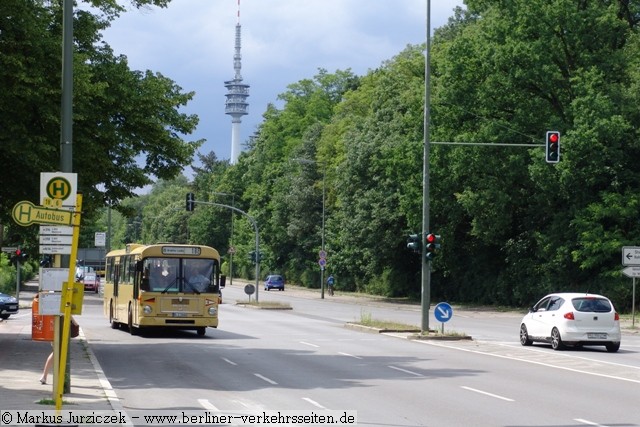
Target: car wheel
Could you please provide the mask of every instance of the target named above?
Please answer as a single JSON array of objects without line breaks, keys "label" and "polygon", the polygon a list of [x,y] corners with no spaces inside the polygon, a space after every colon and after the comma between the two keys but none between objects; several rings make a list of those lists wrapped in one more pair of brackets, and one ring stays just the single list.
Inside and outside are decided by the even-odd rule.
[{"label": "car wheel", "polygon": [[526,324],[522,324],[520,328],[520,342],[522,346],[528,346],[532,345],[533,341],[529,338],[527,329],[525,325]]},{"label": "car wheel", "polygon": [[264,288],[268,291],[270,291],[271,288],[269,287]]},{"label": "car wheel", "polygon": [[284,287],[283,287],[279,289],[281,290],[279,291],[284,291]]},{"label": "car wheel", "polygon": [[4,314],[0,315],[0,317],[1,319],[6,320],[9,318],[10,314]]},{"label": "car wheel", "polygon": [[562,341],[562,339],[560,333],[558,329],[554,327],[551,333],[551,345],[554,350],[561,350],[565,347]]},{"label": "car wheel", "polygon": [[608,352],[616,352],[619,350],[620,346],[620,342],[612,342],[606,344],[606,348]]}]

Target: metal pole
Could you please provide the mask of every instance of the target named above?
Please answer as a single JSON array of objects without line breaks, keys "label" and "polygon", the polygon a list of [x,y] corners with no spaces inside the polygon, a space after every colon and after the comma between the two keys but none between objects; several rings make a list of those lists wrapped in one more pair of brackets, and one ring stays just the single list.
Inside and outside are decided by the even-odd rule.
[{"label": "metal pole", "polygon": [[[72,173],[72,147],[73,135],[72,131],[73,119],[73,0],[63,0],[63,28],[62,51],[62,81],[61,114],[60,157],[60,171],[68,173]],[[64,378],[57,378],[58,382],[63,381],[63,393],[70,393],[70,358],[66,358],[65,366],[60,366],[58,372],[66,372]],[[55,321],[57,325],[54,348],[61,347],[64,334],[62,316],[56,316]],[[73,264],[68,255],[58,256],[59,267],[69,268]],[[56,399],[56,409],[62,404],[57,400],[60,396],[56,396],[54,391],[54,399]]]},{"label": "metal pole", "polygon": [[62,87],[61,110],[60,169],[63,172],[72,172],[72,145],[73,83],[73,0],[63,0],[63,34],[62,65]]},{"label": "metal pole", "polygon": [[[233,274],[233,259],[234,253],[229,251],[229,285],[232,286]],[[232,209],[231,214],[231,235],[229,241],[229,245],[231,249],[233,246],[234,218],[234,212]],[[235,194],[217,192],[213,192],[212,195],[217,195],[232,196],[232,206],[235,207]]]},{"label": "metal pole", "polygon": [[636,283],[635,276],[631,279],[633,280],[632,285],[632,328],[636,327],[635,326],[635,306],[636,296],[635,298]]},{"label": "metal pole", "polygon": [[426,245],[424,239],[429,231],[430,225],[429,211],[430,207],[429,202],[429,181],[430,137],[429,133],[430,127],[430,10],[431,0],[427,0],[426,19],[426,37],[425,60],[425,88],[424,111],[424,139],[423,162],[423,206],[422,243],[422,293],[421,298],[422,316],[421,329],[422,333],[429,333],[429,324],[431,264],[426,260]]},{"label": "metal pole", "polygon": [[[324,254],[325,252],[325,190],[326,166],[323,165],[323,178],[322,209],[322,220],[321,243],[321,249]],[[325,267],[321,265],[321,299],[324,299],[325,289],[324,277],[324,273]]]},{"label": "metal pole", "polygon": [[257,222],[254,218],[245,212],[239,209],[232,206],[217,203],[209,202],[194,201],[194,203],[200,204],[220,207],[227,208],[240,213],[244,215],[249,219],[253,226],[255,231],[256,257],[256,302],[260,301],[258,295],[259,293],[259,286],[260,264],[259,258],[257,254],[259,253],[259,231],[258,227]]}]

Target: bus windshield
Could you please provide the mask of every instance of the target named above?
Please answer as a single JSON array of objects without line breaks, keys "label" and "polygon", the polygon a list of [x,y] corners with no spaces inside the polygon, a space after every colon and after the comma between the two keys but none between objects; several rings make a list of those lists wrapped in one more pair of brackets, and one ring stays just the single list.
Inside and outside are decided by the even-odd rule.
[{"label": "bus windshield", "polygon": [[140,290],[167,293],[175,293],[179,292],[188,293],[209,293],[218,291],[215,286],[216,260],[210,259],[172,258],[153,257],[144,259],[143,264],[143,278]]}]

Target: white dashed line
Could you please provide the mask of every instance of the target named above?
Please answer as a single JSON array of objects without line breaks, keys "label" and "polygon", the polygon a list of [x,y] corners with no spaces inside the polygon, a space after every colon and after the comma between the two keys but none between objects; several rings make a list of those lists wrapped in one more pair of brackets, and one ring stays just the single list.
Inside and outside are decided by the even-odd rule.
[{"label": "white dashed line", "polygon": [[501,396],[491,393],[465,386],[461,386],[461,388],[481,394],[488,396],[506,401],[512,402],[515,400]]},{"label": "white dashed line", "polygon": [[273,385],[277,385],[278,383],[260,374],[256,373],[254,373],[255,376]]},{"label": "white dashed line", "polygon": [[397,367],[389,365],[388,367],[392,369],[406,373],[419,377],[423,377],[423,375],[415,372],[404,369]]}]

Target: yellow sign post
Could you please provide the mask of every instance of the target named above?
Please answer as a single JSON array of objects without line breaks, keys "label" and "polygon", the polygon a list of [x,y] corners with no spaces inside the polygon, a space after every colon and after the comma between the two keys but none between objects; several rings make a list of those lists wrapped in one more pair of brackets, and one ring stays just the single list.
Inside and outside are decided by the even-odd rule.
[{"label": "yellow sign post", "polygon": [[[54,358],[55,363],[54,370],[54,398],[57,412],[61,410],[64,387],[64,381],[70,334],[71,314],[80,314],[84,289],[82,284],[75,283],[75,267],[77,255],[82,204],[82,194],[76,194],[74,211],[62,209],[52,209],[47,207],[37,206],[28,201],[20,201],[12,208],[12,217],[18,225],[27,226],[34,224],[48,224],[73,226],[72,241],[68,277],[67,281],[63,283],[61,299],[61,311],[63,318],[62,332],[58,334],[60,321],[56,321],[56,332],[54,336],[54,354],[60,349],[59,353]],[[61,180],[61,184],[56,182],[47,187],[48,195],[58,196],[54,191],[60,191],[67,199],[69,184]],[[47,200],[47,205],[60,206],[58,199],[64,199],[60,197],[54,197],[53,200]]]},{"label": "yellow sign post", "polygon": [[82,194],[77,194],[76,199],[76,204],[72,223],[73,227],[72,246],[69,265],[69,274],[67,282],[63,282],[61,307],[63,311],[62,342],[59,360],[57,388],[54,390],[56,407],[56,411],[60,411],[62,404],[62,399],[64,388],[64,381],[66,365],[66,361],[68,356],[72,308],[74,300],[75,268],[78,245],[82,203]]}]

